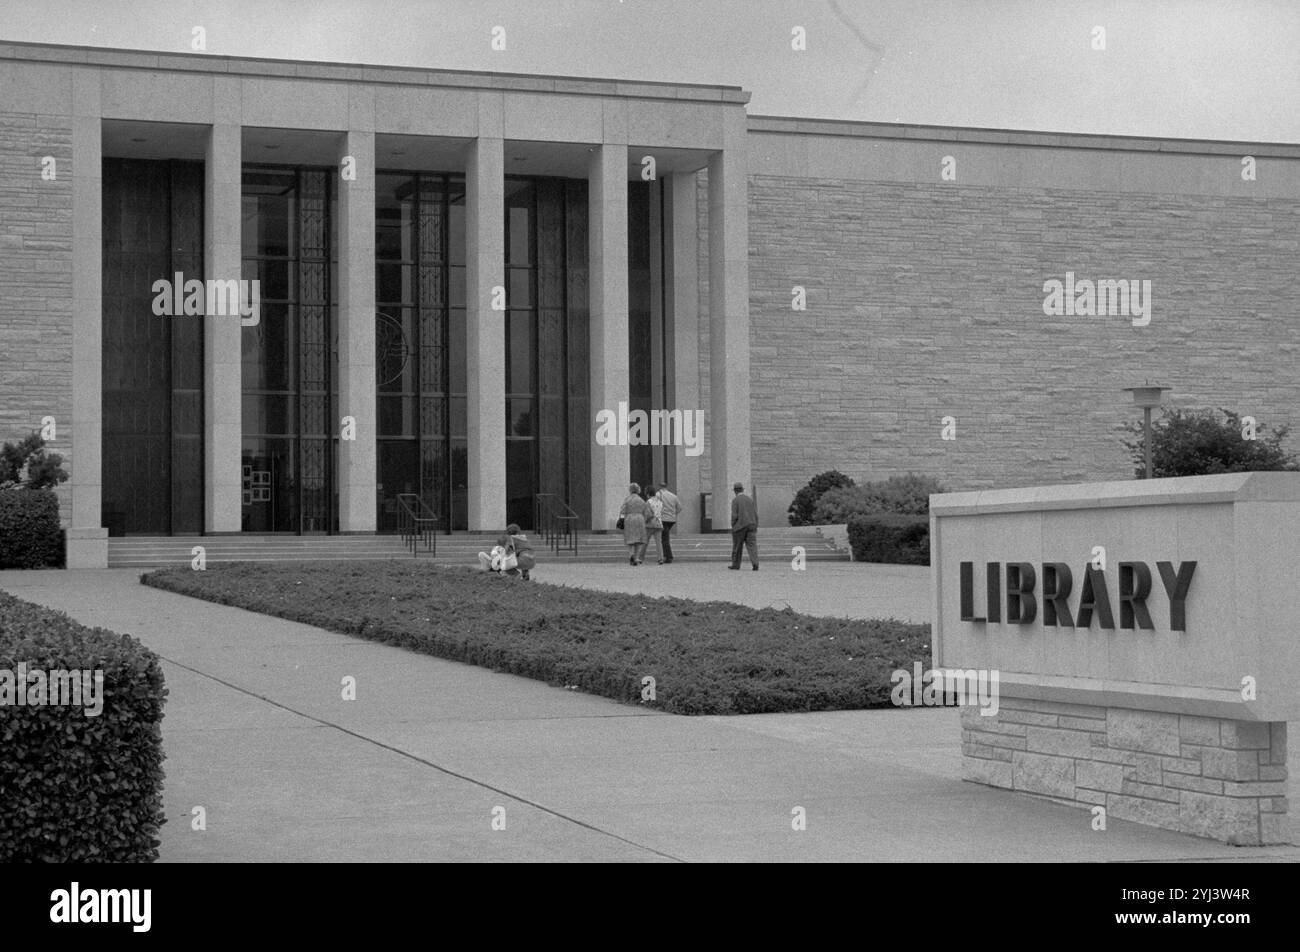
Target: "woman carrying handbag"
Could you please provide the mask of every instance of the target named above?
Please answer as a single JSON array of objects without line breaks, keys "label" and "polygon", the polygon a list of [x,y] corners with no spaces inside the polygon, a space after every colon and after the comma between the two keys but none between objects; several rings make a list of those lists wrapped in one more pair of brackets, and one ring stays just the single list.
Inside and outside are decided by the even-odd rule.
[{"label": "woman carrying handbag", "polygon": [[625,543],[628,547],[630,564],[634,566],[641,564],[647,540],[646,531],[646,517],[648,510],[647,502],[640,497],[640,485],[632,482],[629,486],[629,494],[620,508],[618,524],[622,529]]}]

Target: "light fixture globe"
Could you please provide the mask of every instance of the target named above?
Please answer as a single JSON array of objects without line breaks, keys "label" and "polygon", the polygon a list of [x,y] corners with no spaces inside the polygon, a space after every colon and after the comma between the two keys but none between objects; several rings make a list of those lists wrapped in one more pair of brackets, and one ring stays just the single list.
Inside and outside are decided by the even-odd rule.
[{"label": "light fixture globe", "polygon": [[1172,388],[1165,386],[1153,386],[1148,384],[1143,386],[1123,388],[1127,392],[1132,392],[1135,406],[1145,409],[1150,409],[1160,405],[1163,392]]}]

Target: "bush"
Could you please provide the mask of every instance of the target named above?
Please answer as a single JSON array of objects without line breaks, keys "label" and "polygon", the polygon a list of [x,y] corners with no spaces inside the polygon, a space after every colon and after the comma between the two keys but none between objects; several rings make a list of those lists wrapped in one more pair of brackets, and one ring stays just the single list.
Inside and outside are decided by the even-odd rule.
[{"label": "bush", "polygon": [[813,520],[813,511],[819,499],[827,491],[841,487],[852,487],[855,481],[837,470],[830,470],[814,476],[807,485],[798,491],[788,510],[788,521],[791,526],[800,526],[816,524]]},{"label": "bush", "polygon": [[0,448],[0,486],[7,484],[16,484],[28,489],[52,488],[68,478],[68,474],[62,467],[62,457],[59,453],[46,453],[44,439],[34,431],[16,444],[5,442]]},{"label": "bush", "polygon": [[[811,617],[788,610],[756,609],[724,602],[708,603],[504,580],[480,571],[402,562],[357,563],[212,563],[201,573],[180,566],[149,573],[141,581],[163,589],[315,625],[354,636],[598,694],[627,703],[680,714],[736,714],[891,707],[891,672],[929,654],[929,626],[898,621]],[[655,678],[655,698],[643,698],[643,676]]]},{"label": "bush", "polygon": [[[0,862],[148,862],[158,858],[158,831],[164,820],[162,804],[163,757],[160,724],[166,691],[158,657],[130,636],[81,626],[63,614],[32,605],[0,591],[0,669],[15,676],[0,683]],[[21,662],[26,672],[103,671],[102,687],[80,697],[83,706],[15,703],[16,676]],[[100,713],[92,716],[92,700],[103,704]]]},{"label": "bush", "polygon": [[848,522],[849,541],[855,561],[911,565],[930,565],[929,516],[880,513],[881,514],[856,516]]},{"label": "bush", "polygon": [[[1256,425],[1255,439],[1245,439],[1242,418],[1235,412],[1221,408],[1222,420],[1211,409],[1165,409],[1160,419],[1152,423],[1152,449],[1153,477],[1172,477],[1255,471],[1300,470],[1295,456],[1284,451],[1281,444],[1290,427],[1275,427],[1270,435],[1262,434],[1262,425]],[[1134,440],[1124,442],[1135,462],[1135,475],[1140,478],[1146,475],[1142,423],[1135,422],[1124,425]]]},{"label": "bush", "polygon": [[830,490],[821,497],[814,510],[814,524],[822,525],[847,523],[855,517],[881,513],[913,515],[928,515],[930,494],[944,492],[936,478],[909,474],[856,486]]},{"label": "bush", "polygon": [[64,564],[64,539],[60,524],[58,498],[52,489],[8,489],[0,491],[0,569],[21,568],[59,567]]}]

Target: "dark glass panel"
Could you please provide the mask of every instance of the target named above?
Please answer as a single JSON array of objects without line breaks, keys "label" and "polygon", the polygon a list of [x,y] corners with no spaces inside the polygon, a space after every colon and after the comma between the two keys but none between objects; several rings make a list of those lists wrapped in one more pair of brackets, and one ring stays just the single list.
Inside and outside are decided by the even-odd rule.
[{"label": "dark glass panel", "polygon": [[264,305],[269,301],[286,301],[294,298],[293,276],[294,268],[289,260],[264,259],[258,262],[257,277],[260,281],[260,301]]},{"label": "dark glass panel", "polygon": [[377,423],[379,435],[384,436],[415,438],[418,434],[415,425],[415,418],[418,398],[411,396],[391,396],[379,395],[377,399]]},{"label": "dark glass panel", "polygon": [[381,393],[415,392],[417,364],[415,347],[414,309],[410,308],[390,309],[376,314],[376,382]]},{"label": "dark glass panel", "polygon": [[454,396],[449,399],[450,409],[450,424],[453,437],[467,437],[467,398]]},{"label": "dark glass panel", "polygon": [[467,441],[462,438],[452,438],[451,443],[451,472],[450,485],[452,528],[456,530],[464,530],[468,528],[468,494],[467,490],[468,476],[468,450]]},{"label": "dark glass panel", "polygon": [[506,461],[507,483],[506,517],[508,522],[518,523],[522,527],[531,530],[534,526],[533,508],[536,485],[533,469],[534,444],[532,440],[506,440]]},{"label": "dark glass panel", "polygon": [[258,255],[287,256],[291,253],[292,225],[292,200],[289,194],[250,194],[246,191],[242,199],[242,253],[246,256]]},{"label": "dark glass panel", "polygon": [[531,438],[537,435],[535,415],[536,404],[534,398],[520,398],[512,397],[506,399],[506,434],[508,438],[520,437],[525,438]]},{"label": "dark glass panel", "polygon": [[414,303],[410,295],[412,286],[410,275],[412,269],[411,265],[378,263],[376,267],[376,301],[381,305],[400,305]]},{"label": "dark glass panel", "polygon": [[295,388],[297,347],[296,342],[296,322],[290,318],[290,304],[262,304],[259,323],[241,328],[242,364],[242,386],[245,391],[270,390],[288,391]]},{"label": "dark glass panel", "polygon": [[507,351],[506,370],[506,390],[507,394],[532,395],[535,391],[535,316],[532,312],[509,311],[506,338]]},{"label": "dark glass panel", "polygon": [[588,303],[588,225],[587,184],[585,180],[565,180],[565,230],[567,351],[566,356],[568,384],[568,482],[569,502],[586,525],[591,525],[590,463],[594,432],[594,415],[589,403],[589,326]]},{"label": "dark glass panel", "polygon": [[421,418],[422,437],[446,437],[447,431],[448,398],[441,396],[426,396],[421,398]]},{"label": "dark glass panel", "polygon": [[444,234],[446,217],[443,204],[445,190],[441,179],[426,177],[421,180],[419,214],[419,231],[417,249],[420,261],[427,264],[444,263],[447,256],[446,238]]},{"label": "dark glass panel", "polygon": [[290,395],[249,393],[245,392],[242,398],[242,427],[245,434],[250,436],[273,435],[293,436],[297,431],[296,397]]},{"label": "dark glass panel", "polygon": [[332,504],[330,481],[331,456],[332,448],[330,438],[304,438],[299,441],[301,464],[301,504],[302,508],[300,526],[302,532],[326,532],[332,528],[331,520]]},{"label": "dark glass panel", "polygon": [[466,264],[467,257],[466,228],[466,209],[464,203],[463,182],[459,194],[453,194],[453,200],[448,209],[449,229],[449,251],[451,264],[462,266]]},{"label": "dark glass panel", "polygon": [[419,493],[419,473],[418,442],[402,440],[380,440],[377,444],[377,466],[379,509],[379,531],[394,531],[400,528],[402,510],[397,497],[401,493]]},{"label": "dark glass panel", "polygon": [[448,367],[451,394],[465,394],[467,390],[467,372],[466,311],[462,308],[452,308],[449,314],[450,347]]},{"label": "dark glass panel", "polygon": [[526,309],[532,307],[532,270],[512,267],[508,269],[507,305],[513,309]]},{"label": "dark glass panel", "polygon": [[102,356],[101,389],[104,452],[101,458],[104,522],[113,534],[203,531],[203,317],[154,315],[154,280],[203,280],[203,168],[202,163],[109,159],[102,162],[101,219]]},{"label": "dark glass panel", "polygon": [[467,306],[467,299],[466,268],[462,266],[455,266],[450,269],[449,276],[449,293],[450,305],[454,308]]},{"label": "dark glass panel", "polygon": [[563,309],[548,309],[538,312],[537,335],[537,393],[564,396],[566,378],[565,355],[566,344],[565,335],[565,317]]},{"label": "dark glass panel", "polygon": [[445,275],[445,269],[435,265],[422,263],[419,268],[419,299],[421,307],[432,308],[443,308],[448,304],[447,299]]},{"label": "dark glass panel", "polygon": [[304,394],[299,397],[301,411],[300,432],[303,436],[312,436],[323,437],[328,435],[332,429],[329,417],[329,399],[327,395],[319,394]]},{"label": "dark glass panel", "polygon": [[276,532],[297,531],[299,527],[297,503],[298,487],[295,466],[295,440],[287,438],[251,438],[246,436],[243,442],[242,478],[243,510],[242,529],[246,532]]},{"label": "dark glass panel", "polygon": [[448,527],[447,503],[449,494],[448,463],[447,443],[442,439],[427,439],[420,442],[420,469],[421,497],[439,518],[438,529],[444,529]]}]

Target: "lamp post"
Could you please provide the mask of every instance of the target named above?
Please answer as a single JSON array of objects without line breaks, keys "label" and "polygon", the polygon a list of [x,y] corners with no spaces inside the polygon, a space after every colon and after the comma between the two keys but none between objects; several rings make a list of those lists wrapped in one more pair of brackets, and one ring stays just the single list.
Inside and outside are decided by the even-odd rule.
[{"label": "lamp post", "polygon": [[1145,386],[1124,388],[1126,392],[1132,392],[1135,405],[1142,408],[1144,412],[1143,436],[1145,463],[1145,479],[1152,478],[1153,471],[1151,437],[1151,413],[1153,408],[1160,405],[1163,392],[1172,388],[1161,386],[1151,386],[1148,381]]}]

